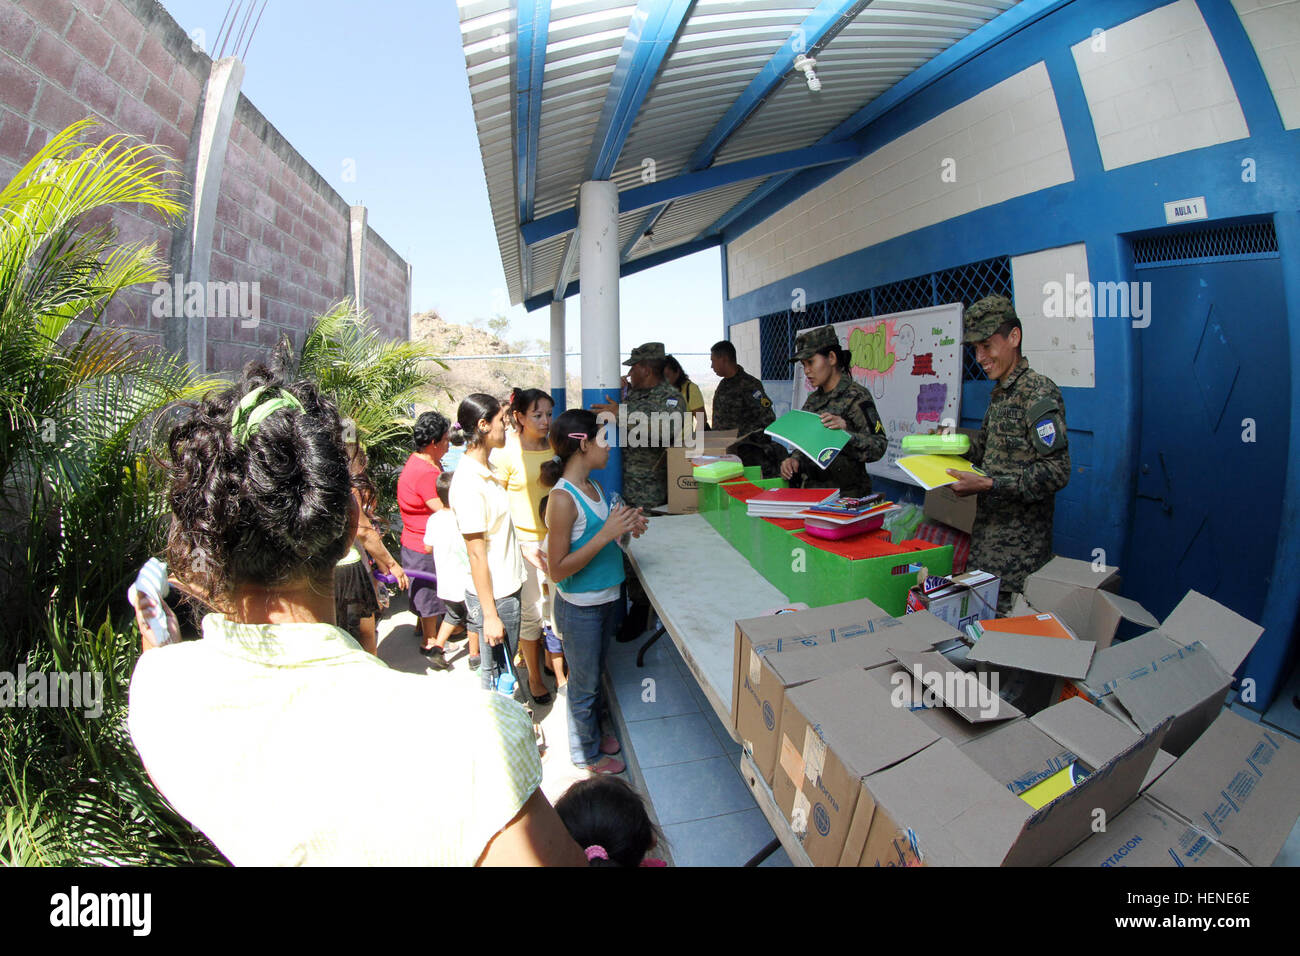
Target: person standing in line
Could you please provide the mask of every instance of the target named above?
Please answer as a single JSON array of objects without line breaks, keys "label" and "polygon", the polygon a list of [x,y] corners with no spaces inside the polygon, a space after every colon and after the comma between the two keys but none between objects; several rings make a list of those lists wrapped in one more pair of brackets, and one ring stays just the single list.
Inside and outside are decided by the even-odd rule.
[{"label": "person standing in line", "polygon": [[507,492],[501,477],[490,468],[489,457],[493,450],[504,447],[506,409],[495,397],[475,392],[461,402],[456,415],[468,445],[452,479],[449,498],[466,545],[470,568],[470,581],[465,592],[469,630],[479,633],[484,660],[479,670],[482,687],[493,691],[501,674],[510,672],[520,629],[520,594],[525,578],[523,562],[511,517]]},{"label": "person standing in line", "polygon": [[762,466],[764,478],[777,476],[785,452],[764,431],[776,418],[772,403],[762,383],[737,363],[737,355],[733,342],[722,340],[713,345],[711,351],[711,367],[721,380],[714,394],[712,427],[717,430],[736,430],[738,438],[727,450],[740,457],[744,466]]},{"label": "person standing in line", "polygon": [[623,535],[640,535],[647,522],[637,509],[611,503],[599,485],[590,478],[590,472],[604,467],[609,458],[609,446],[598,440],[599,426],[595,413],[581,409],[569,409],[552,424],[550,440],[555,456],[542,466],[541,483],[553,489],[547,499],[548,565],[558,590],[555,601],[556,623],[563,635],[569,664],[568,705],[570,756],[575,766],[602,774],[618,774],[626,767],[615,755],[622,749],[614,736],[601,734],[599,721],[602,699],[601,678],[609,645],[621,622],[623,606],[621,587],[624,580],[623,555],[618,543]]},{"label": "person standing in line", "polygon": [[549,394],[539,389],[516,390],[511,395],[509,417],[515,425],[503,448],[493,452],[490,458],[494,470],[504,481],[509,500],[511,516],[524,562],[525,580],[521,595],[520,647],[527,670],[529,692],[536,704],[550,704],[552,696],[543,678],[541,641],[548,617],[547,577],[539,545],[545,532],[540,523],[539,506],[545,492],[539,480],[540,468],[552,455],[549,438],[554,402]]},{"label": "person standing in line", "polygon": [[418,629],[421,639],[420,650],[430,658],[429,666],[436,670],[447,670],[444,654],[436,639],[445,608],[437,593],[435,563],[432,555],[425,550],[424,537],[430,516],[443,507],[436,490],[437,480],[442,468],[442,459],[452,439],[449,421],[438,411],[426,411],[417,418],[413,430],[414,450],[401,471],[397,485],[397,496],[403,527],[401,538],[401,564],[404,569],[424,573],[410,578],[410,605],[418,620]]}]

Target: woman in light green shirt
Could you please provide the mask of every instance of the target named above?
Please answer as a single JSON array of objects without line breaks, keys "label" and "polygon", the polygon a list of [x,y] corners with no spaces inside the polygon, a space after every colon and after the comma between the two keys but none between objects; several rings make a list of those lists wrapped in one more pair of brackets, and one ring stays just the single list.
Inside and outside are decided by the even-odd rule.
[{"label": "woman in light green shirt", "polygon": [[[250,366],[237,384],[196,404],[168,439],[169,503],[173,514],[166,553],[172,572],[187,592],[201,594],[216,611],[203,618],[203,640],[155,646],[147,638],[130,687],[129,729],[146,768],[164,796],[236,865],[300,864],[505,865],[586,864],[540,787],[541,769],[530,719],[520,706],[500,695],[438,685],[430,676],[399,673],[366,652],[335,623],[333,570],[357,534],[358,516],[337,410],[307,382],[288,383],[262,366]],[[148,604],[137,608],[142,636]],[[429,732],[454,725],[455,733]]]}]

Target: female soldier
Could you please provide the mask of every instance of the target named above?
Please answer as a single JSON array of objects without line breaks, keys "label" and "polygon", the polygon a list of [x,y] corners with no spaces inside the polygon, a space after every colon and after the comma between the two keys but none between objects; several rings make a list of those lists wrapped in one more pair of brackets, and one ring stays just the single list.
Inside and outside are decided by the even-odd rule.
[{"label": "female soldier", "polygon": [[781,462],[781,476],[793,482],[798,474],[803,476],[803,488],[838,488],[844,497],[861,497],[870,493],[872,483],[864,465],[883,457],[887,447],[887,438],[869,391],[852,379],[850,353],[841,347],[833,327],[828,325],[803,332],[796,341],[796,354],[790,361],[802,363],[803,371],[815,389],[803,404],[803,410],[819,414],[825,428],[848,431],[851,439],[826,469],[822,468],[798,451]]}]

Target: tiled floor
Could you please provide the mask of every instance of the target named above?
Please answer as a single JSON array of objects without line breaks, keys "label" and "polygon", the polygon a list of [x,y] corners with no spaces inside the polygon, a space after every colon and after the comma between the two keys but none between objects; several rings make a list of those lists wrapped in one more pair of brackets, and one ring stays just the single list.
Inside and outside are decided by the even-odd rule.
[{"label": "tiled floor", "polygon": [[[714,712],[669,638],[664,636],[648,651],[643,668],[636,667],[636,653],[644,641],[612,645],[607,670],[628,739],[624,743],[632,753],[677,866],[741,866],[775,837],[739,773],[740,750]],[[762,866],[790,866],[788,856],[779,847]]]}]

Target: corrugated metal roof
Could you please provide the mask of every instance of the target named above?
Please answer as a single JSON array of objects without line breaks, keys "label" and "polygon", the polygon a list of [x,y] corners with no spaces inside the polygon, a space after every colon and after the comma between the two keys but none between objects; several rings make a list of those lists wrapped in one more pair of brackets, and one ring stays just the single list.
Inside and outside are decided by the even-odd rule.
[{"label": "corrugated metal roof", "polygon": [[[684,16],[643,100],[629,100],[639,107],[609,176],[623,192],[696,170],[815,146],[871,101],[1016,4],[1011,0],[876,0],[868,4],[822,0],[694,0]],[[493,218],[512,304],[550,293],[556,284],[572,226],[526,246],[520,233],[520,211],[529,205],[519,189],[531,187],[531,222],[575,210],[580,184],[592,176],[593,146],[613,83],[617,91],[635,51],[628,32],[636,14],[640,30],[659,13],[674,28],[670,7],[684,0],[622,0],[459,0],[463,45]],[[678,247],[686,254],[696,238],[769,178],[765,174],[674,199],[664,210],[661,205],[620,213],[619,233],[628,263]],[[546,22],[545,40],[521,51],[546,51],[536,123],[535,168],[518,169],[520,111],[516,52],[521,4],[529,23]],[[813,44],[822,34],[828,30],[832,38],[814,51],[822,90],[810,93],[802,73],[788,69],[793,35]],[[638,237],[650,211],[661,210],[650,237]],[[716,150],[701,149],[710,138],[722,140]],[[737,121],[720,125],[729,114]]]}]

